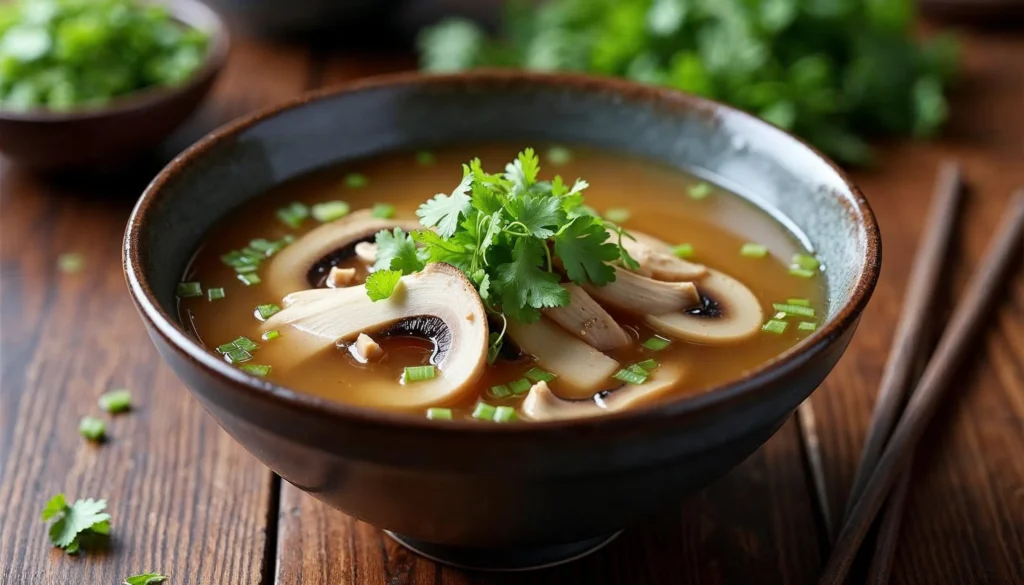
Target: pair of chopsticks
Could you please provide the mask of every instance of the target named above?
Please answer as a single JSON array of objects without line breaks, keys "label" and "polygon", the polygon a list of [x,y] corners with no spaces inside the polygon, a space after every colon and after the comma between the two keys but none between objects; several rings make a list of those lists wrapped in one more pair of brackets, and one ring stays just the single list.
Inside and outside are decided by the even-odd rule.
[{"label": "pair of chopsticks", "polygon": [[865,537],[886,501],[888,506],[881,522],[867,583],[880,585],[888,582],[905,500],[909,487],[910,470],[916,446],[940,404],[942,396],[977,332],[982,328],[986,314],[999,290],[1000,282],[1024,240],[1024,188],[1012,195],[1002,221],[963,297],[956,305],[953,314],[919,380],[913,380],[926,356],[923,352],[944,261],[951,241],[963,188],[959,167],[952,163],[944,163],[941,167],[924,237],[915,259],[901,316],[883,376],[860,464],[855,476],[844,523],[818,585],[842,585]]}]

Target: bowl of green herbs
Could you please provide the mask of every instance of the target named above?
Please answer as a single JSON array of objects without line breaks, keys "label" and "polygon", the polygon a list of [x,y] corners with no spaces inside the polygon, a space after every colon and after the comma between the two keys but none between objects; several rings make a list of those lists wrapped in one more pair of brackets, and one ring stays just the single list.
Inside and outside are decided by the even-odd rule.
[{"label": "bowl of green herbs", "polygon": [[227,29],[215,13],[197,0],[19,0],[0,6],[0,152],[15,162],[44,170],[110,168],[129,161],[160,142],[190,116],[208,92],[228,55]]}]

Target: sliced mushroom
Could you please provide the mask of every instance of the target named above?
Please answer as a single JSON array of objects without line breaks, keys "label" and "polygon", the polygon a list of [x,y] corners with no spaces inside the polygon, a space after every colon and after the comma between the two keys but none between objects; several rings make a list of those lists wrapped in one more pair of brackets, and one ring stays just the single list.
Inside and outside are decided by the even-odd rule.
[{"label": "sliced mushroom", "polygon": [[355,281],[356,275],[356,270],[353,268],[340,268],[336,266],[332,266],[326,280],[326,285],[331,288],[340,288],[350,286]]},{"label": "sliced mushroom", "polygon": [[663,241],[641,232],[629,231],[634,239],[622,237],[622,246],[638,263],[640,267],[636,272],[641,275],[661,281],[675,282],[692,281],[707,275],[707,268],[702,265],[689,262],[674,255],[670,245]]},{"label": "sliced mushroom", "polygon": [[356,244],[373,240],[378,231],[398,227],[407,230],[421,229],[417,221],[373,218],[369,210],[358,210],[341,219],[321,225],[304,235],[272,257],[262,278],[278,297],[288,293],[316,286],[334,262],[352,255]]},{"label": "sliced mushroom", "polygon": [[368,242],[358,242],[354,248],[354,253],[357,258],[364,263],[371,265],[375,263],[378,251],[378,247],[376,243]]},{"label": "sliced mushroom", "polygon": [[644,319],[651,327],[668,336],[696,343],[711,345],[726,345],[746,340],[758,334],[763,320],[762,308],[757,298],[747,287],[737,280],[718,271],[710,270],[708,275],[699,281],[697,285],[702,297],[702,306],[698,309],[686,312],[676,312],[659,315],[649,315]]},{"label": "sliced mushroom", "polygon": [[488,330],[486,315],[478,295],[472,285],[458,269],[446,264],[430,264],[422,272],[402,277],[400,286],[391,298],[376,302],[370,300],[363,285],[339,289],[315,289],[288,295],[283,303],[287,306],[262,324],[263,329],[276,329],[289,339],[287,367],[297,367],[314,355],[333,349],[339,341],[352,341],[359,333],[390,332],[426,337],[434,340],[436,351],[432,361],[439,371],[435,379],[404,385],[395,384],[393,380],[383,380],[378,384],[367,383],[359,390],[368,402],[383,407],[411,409],[456,402],[471,394],[486,365]]},{"label": "sliced mushroom", "polygon": [[626,331],[588,294],[580,286],[569,283],[563,286],[569,291],[570,303],[566,306],[544,309],[543,313],[549,318],[596,349],[605,351],[628,345],[633,341]]},{"label": "sliced mushroom", "polygon": [[611,376],[619,369],[619,363],[572,335],[547,318],[543,318],[533,323],[522,323],[509,319],[507,327],[507,333],[513,342],[525,352],[535,357],[541,367],[558,376],[558,385],[561,393],[570,398],[579,398],[588,397],[609,386],[612,380]]},{"label": "sliced mushroom", "polygon": [[645,382],[639,385],[623,384],[613,389],[582,400],[567,400],[560,398],[553,393],[545,382],[539,382],[533,386],[522,403],[522,412],[525,418],[533,420],[553,420],[585,418],[624,410],[652,402],[666,395],[679,384],[684,374],[684,368],[677,364],[666,364],[653,371]]},{"label": "sliced mushroom", "polygon": [[637,314],[665,314],[698,306],[701,302],[696,287],[691,282],[664,282],[642,276],[621,268],[616,268],[616,281],[600,287],[590,284],[582,285],[585,290],[602,304],[627,312]]}]

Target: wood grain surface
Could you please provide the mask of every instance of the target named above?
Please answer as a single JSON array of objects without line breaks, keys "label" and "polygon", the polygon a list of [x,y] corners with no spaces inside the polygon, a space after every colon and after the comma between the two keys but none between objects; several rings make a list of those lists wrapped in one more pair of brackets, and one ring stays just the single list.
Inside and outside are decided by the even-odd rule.
[{"label": "wood grain surface", "polygon": [[[121,177],[42,179],[0,162],[0,585],[117,584],[127,575],[148,570],[170,573],[172,585],[580,584],[594,585],[814,583],[827,551],[827,536],[818,516],[797,426],[791,421],[756,454],[723,479],[658,518],[631,528],[601,553],[564,567],[526,575],[485,575],[444,568],[406,552],[374,528],[346,517],[278,480],[217,428],[156,356],[129,301],[120,270],[120,239],[133,200],[164,159],[216,124],[301,91],[368,74],[411,67],[409,57],[317,50],[236,39],[231,61],[209,105],[164,149],[163,158]],[[1011,189],[1024,182],[1024,36],[992,31],[963,35],[968,58],[949,129],[939,142],[883,145],[878,168],[854,173],[879,217],[885,245],[883,277],[849,352],[813,399],[832,518],[841,517],[925,213],[936,166],[944,157],[958,158],[971,188],[963,213],[956,254],[949,259],[950,299],[962,290],[972,262],[979,258]],[[957,390],[926,436],[914,468],[892,582],[903,584],[1024,584],[1024,277],[1012,282],[970,367],[957,381]],[[60,490],[72,497],[106,497],[112,510],[114,539],[110,551],[71,557],[50,547],[38,515],[47,498]],[[111,441],[98,447],[78,437],[77,419],[96,412],[97,395],[117,385],[131,388],[138,408],[107,420]],[[87,266],[81,274],[63,274],[55,268],[59,253],[82,252]]]}]

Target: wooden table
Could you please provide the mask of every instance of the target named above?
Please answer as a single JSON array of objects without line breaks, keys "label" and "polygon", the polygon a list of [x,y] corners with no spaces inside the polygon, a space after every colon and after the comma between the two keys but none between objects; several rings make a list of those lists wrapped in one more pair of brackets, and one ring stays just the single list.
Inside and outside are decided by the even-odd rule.
[{"label": "wooden table", "polygon": [[[474,575],[439,566],[406,552],[373,527],[354,521],[283,483],[219,429],[158,358],[126,293],[120,266],[122,228],[136,196],[159,166],[141,166],[124,178],[43,180],[2,162],[1,170],[0,309],[0,584],[118,584],[127,575],[148,571],[168,572],[172,585],[549,583],[590,585],[814,583],[829,547],[798,429],[792,420],[756,454],[724,478],[647,525],[633,527],[602,553],[563,567],[527,575]],[[817,414],[830,515],[838,516],[853,474],[939,160],[953,156],[962,162],[973,190],[962,214],[960,240],[949,262],[956,296],[984,247],[1013,188],[1024,184],[1024,35],[965,34],[966,68],[945,139],[932,144],[894,144],[882,147],[879,168],[854,173],[878,214],[885,241],[885,265],[878,288],[849,352],[812,401]],[[976,353],[930,431],[916,465],[894,576],[895,584],[1024,583],[1024,278],[1019,270]],[[229,67],[204,112],[167,150],[172,152],[206,130],[244,112],[278,102],[301,91],[362,75],[410,67],[408,59],[352,54],[340,55],[238,39]],[[50,546],[39,513],[48,497],[63,490],[70,497],[106,497],[114,519],[111,550],[72,557]],[[131,388],[137,407],[108,421],[109,441],[99,447],[77,435],[79,417],[95,413],[98,394],[115,387]],[[79,274],[60,273],[56,258],[65,251],[82,253],[87,267]]]}]

